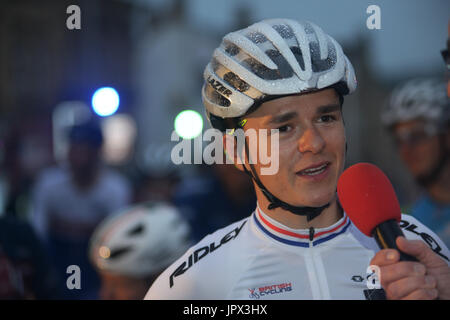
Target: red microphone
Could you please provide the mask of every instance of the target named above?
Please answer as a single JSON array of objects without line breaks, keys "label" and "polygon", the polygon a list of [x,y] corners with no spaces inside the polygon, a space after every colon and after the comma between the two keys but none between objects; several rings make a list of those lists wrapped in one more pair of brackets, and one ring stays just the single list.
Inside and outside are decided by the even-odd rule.
[{"label": "red microphone", "polygon": [[361,232],[370,237],[374,236],[380,249],[390,248],[398,250],[400,253],[400,260],[405,261],[417,261],[417,259],[400,251],[397,246],[395,242],[396,238],[404,235],[398,224],[401,219],[401,209],[393,187],[386,175],[375,165],[367,163],[358,163],[345,170],[340,177],[337,186],[337,190],[339,201],[352,222]]}]

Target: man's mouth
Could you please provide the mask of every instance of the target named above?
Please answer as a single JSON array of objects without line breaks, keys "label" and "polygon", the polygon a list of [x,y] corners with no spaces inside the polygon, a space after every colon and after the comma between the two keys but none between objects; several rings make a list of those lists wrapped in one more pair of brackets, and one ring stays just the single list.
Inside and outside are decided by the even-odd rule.
[{"label": "man's mouth", "polygon": [[312,166],[306,169],[300,170],[302,171],[297,172],[298,175],[307,176],[316,176],[321,174],[326,171],[328,167],[331,164],[328,162],[322,162],[322,163]]}]

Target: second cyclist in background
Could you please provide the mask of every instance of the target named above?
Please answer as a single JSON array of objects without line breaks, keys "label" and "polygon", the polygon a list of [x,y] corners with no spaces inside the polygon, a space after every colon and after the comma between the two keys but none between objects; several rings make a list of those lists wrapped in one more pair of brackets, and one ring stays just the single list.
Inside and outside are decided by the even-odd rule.
[{"label": "second cyclist in background", "polygon": [[108,218],[101,223],[94,233],[91,239],[89,256],[100,275],[101,281],[100,298],[107,300],[135,300],[143,298],[148,288],[159,274],[169,265],[183,254],[191,244],[190,239],[191,235],[189,225],[181,216],[176,208],[163,202],[148,202],[124,210],[119,213]]},{"label": "second cyclist in background", "polygon": [[396,88],[392,93],[389,101],[382,115],[383,122],[393,136],[402,159],[418,184],[424,189],[424,193],[418,201],[413,204],[410,213],[435,232],[449,246],[450,244],[450,104],[447,96],[445,83],[437,79],[413,79]]}]

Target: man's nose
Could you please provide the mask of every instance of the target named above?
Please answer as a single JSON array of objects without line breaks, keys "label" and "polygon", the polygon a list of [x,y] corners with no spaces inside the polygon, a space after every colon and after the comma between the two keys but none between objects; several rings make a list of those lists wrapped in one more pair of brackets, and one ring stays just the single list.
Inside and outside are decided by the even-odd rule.
[{"label": "man's nose", "polygon": [[298,147],[300,152],[302,153],[311,152],[315,154],[319,153],[324,148],[325,144],[325,142],[319,131],[314,127],[310,127],[310,128],[305,129],[301,135],[298,141]]}]

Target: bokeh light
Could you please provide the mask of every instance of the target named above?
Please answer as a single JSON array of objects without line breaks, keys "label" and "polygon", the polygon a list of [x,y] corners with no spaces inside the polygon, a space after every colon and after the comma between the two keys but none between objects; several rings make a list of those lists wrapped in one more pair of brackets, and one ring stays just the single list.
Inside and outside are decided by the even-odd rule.
[{"label": "bokeh light", "polygon": [[120,102],[119,94],[114,88],[110,87],[102,87],[95,91],[92,98],[92,107],[95,113],[100,116],[104,117],[109,116],[115,113],[118,109]]},{"label": "bokeh light", "polygon": [[200,135],[203,129],[203,119],[201,115],[197,111],[191,110],[184,110],[177,115],[174,122],[175,131],[181,138],[186,139],[192,139]]}]

